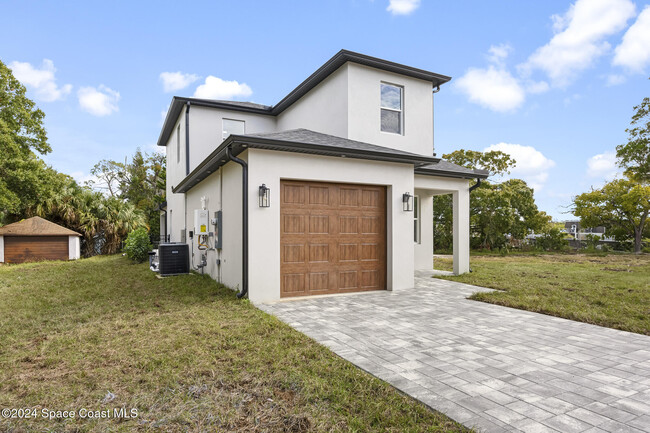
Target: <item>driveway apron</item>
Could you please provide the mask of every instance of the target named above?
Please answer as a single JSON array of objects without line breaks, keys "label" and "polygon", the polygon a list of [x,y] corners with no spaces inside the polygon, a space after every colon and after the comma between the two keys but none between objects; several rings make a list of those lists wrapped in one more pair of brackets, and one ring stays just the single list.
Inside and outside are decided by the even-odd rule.
[{"label": "driveway apron", "polygon": [[414,290],[383,291],[286,301],[258,306],[334,351],[338,355],[432,408],[467,426],[486,432],[522,431],[527,432],[650,432],[650,337],[466,299],[472,293],[489,289],[432,278],[430,273],[418,273]]}]

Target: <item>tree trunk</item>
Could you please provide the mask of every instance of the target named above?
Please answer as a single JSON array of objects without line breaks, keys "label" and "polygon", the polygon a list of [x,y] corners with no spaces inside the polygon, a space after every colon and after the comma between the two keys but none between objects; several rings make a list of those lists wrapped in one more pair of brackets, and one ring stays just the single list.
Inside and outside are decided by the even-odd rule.
[{"label": "tree trunk", "polygon": [[634,245],[635,254],[641,254],[642,238],[642,230],[638,229],[635,229],[635,247]]}]

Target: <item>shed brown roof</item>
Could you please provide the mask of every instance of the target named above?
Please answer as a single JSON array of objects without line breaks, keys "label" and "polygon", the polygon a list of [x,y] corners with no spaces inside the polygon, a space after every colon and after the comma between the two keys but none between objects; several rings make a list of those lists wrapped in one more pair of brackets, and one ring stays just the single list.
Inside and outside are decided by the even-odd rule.
[{"label": "shed brown roof", "polygon": [[64,227],[39,217],[32,217],[19,222],[9,224],[0,228],[0,236],[81,236],[80,234]]}]

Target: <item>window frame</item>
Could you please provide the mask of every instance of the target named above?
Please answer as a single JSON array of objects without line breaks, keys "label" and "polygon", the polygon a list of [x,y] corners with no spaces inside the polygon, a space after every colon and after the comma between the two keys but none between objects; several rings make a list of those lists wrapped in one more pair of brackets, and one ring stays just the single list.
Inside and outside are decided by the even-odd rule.
[{"label": "window frame", "polygon": [[[405,126],[404,123],[404,103],[405,89],[403,85],[394,84],[389,82],[381,81],[380,84],[380,105],[380,132],[388,134],[399,135],[404,135]],[[398,88],[400,92],[400,108],[398,109],[383,106],[382,102],[382,98],[381,89],[383,85]],[[381,119],[381,115],[383,110],[395,112],[399,114],[399,119],[400,131],[398,132],[386,131],[382,129]]]},{"label": "window frame", "polygon": [[223,141],[228,138],[229,135],[232,135],[232,133],[228,134],[228,136],[224,136],[225,132],[226,132],[224,127],[225,121],[237,122],[241,122],[243,125],[243,130],[242,134],[246,134],[246,122],[245,120],[229,118],[222,118],[222,126],[221,130],[222,136],[222,141]]},{"label": "window frame", "polygon": [[177,144],[176,148],[177,158],[177,163],[180,163],[181,155],[181,151],[180,132],[180,124],[178,124],[176,130],[176,140]]},{"label": "window frame", "polygon": [[421,207],[420,209],[421,204],[419,195],[415,195],[413,199],[414,221],[414,243],[421,244]]}]

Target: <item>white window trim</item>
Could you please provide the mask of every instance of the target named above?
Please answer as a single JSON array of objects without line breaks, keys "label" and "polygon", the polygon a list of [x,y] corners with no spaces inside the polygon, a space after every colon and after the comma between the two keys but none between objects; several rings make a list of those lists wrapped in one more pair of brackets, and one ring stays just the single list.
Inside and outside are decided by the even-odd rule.
[{"label": "white window trim", "polygon": [[[382,133],[394,135],[404,135],[405,128],[404,119],[404,110],[405,90],[404,86],[398,84],[382,81],[380,83],[380,99],[379,103],[380,107],[380,132]],[[381,100],[381,85],[387,85],[399,88],[400,90],[400,109],[391,108],[383,106]],[[381,128],[381,110],[386,110],[396,112],[398,112],[400,116],[400,132],[398,133],[387,131],[383,131]]]},{"label": "white window trim", "polygon": [[421,207],[420,197],[416,195],[413,199],[414,201],[414,243],[421,244]]}]

